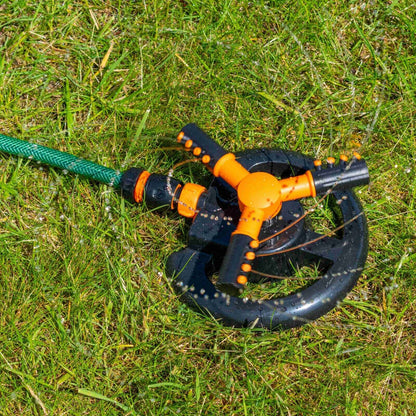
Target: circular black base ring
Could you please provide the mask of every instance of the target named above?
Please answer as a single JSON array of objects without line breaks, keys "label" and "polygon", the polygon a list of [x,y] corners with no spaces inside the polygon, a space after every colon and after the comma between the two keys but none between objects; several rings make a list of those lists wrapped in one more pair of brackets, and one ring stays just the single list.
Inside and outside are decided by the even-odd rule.
[{"label": "circular black base ring", "polygon": [[[217,290],[211,279],[218,270],[218,252],[202,252],[188,247],[170,256],[167,266],[168,274],[175,279],[174,285],[182,301],[194,308],[221,321],[225,325],[240,327],[260,327],[272,329],[279,329],[299,326],[317,319],[335,307],[355,285],[363,269],[367,255],[368,233],[366,222],[360,203],[352,191],[339,191],[331,193],[331,198],[336,201],[341,221],[345,226],[340,237],[322,237],[319,244],[315,243],[308,244],[289,255],[292,259],[318,258],[327,264],[325,272],[319,279],[292,294],[283,297],[264,300],[257,300],[231,296]],[[313,160],[298,153],[280,150],[267,150],[261,149],[238,154],[238,161],[250,171],[264,171],[281,178],[303,174],[306,170],[313,169]],[[277,253],[269,257],[260,257],[258,264],[254,263],[253,268],[261,268],[261,262],[265,262],[266,268],[278,276],[282,271],[281,254]],[[232,190],[215,180],[212,186],[217,189],[220,201],[233,201]],[[305,228],[304,242],[310,241],[321,235]]]}]

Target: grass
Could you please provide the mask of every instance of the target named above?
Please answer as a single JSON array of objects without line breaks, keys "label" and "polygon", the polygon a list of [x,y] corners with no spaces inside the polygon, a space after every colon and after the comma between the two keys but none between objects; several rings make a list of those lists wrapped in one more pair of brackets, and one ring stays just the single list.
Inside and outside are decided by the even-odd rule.
[{"label": "grass", "polygon": [[[230,150],[263,147],[282,147],[320,158],[357,150],[367,159],[373,183],[359,191],[370,227],[369,256],[361,281],[340,307],[314,323],[298,329],[275,333],[227,328],[194,313],[176,299],[163,273],[166,256],[187,244],[183,220],[167,213],[156,214],[125,203],[108,187],[6,155],[0,154],[0,414],[101,415],[229,414],[234,415],[356,415],[413,414],[416,403],[415,325],[415,173],[416,9],[411,0],[386,2],[296,1],[256,2],[240,1],[57,1],[39,2],[14,0],[0,3],[0,132],[71,152],[111,167],[143,166],[156,173],[165,173],[185,156],[181,152],[160,151],[186,122],[195,121]],[[174,172],[179,179],[206,183],[207,177],[202,168],[190,163]]]}]

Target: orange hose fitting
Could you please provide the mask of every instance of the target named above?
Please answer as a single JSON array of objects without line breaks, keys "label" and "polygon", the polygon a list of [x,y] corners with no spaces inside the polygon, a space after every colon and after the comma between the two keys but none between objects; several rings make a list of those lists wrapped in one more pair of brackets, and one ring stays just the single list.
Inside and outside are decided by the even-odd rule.
[{"label": "orange hose fitting", "polygon": [[134,199],[137,203],[141,203],[143,199],[144,190],[146,183],[148,179],[151,175],[148,171],[143,171],[140,175],[136,183],[133,195]]},{"label": "orange hose fitting", "polygon": [[202,186],[195,184],[189,183],[184,185],[179,197],[177,204],[177,210],[180,215],[188,218],[192,218],[196,215],[197,211],[197,205],[200,197],[206,190],[206,188]]}]

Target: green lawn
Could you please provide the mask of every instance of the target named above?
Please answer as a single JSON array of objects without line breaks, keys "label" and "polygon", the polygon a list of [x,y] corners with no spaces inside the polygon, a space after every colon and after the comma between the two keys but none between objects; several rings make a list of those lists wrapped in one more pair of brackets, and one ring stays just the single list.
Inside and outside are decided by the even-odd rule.
[{"label": "green lawn", "polygon": [[[372,182],[358,191],[370,225],[369,260],[358,285],[338,308],[316,322],[295,330],[275,332],[230,329],[196,314],[178,301],[163,272],[167,255],[187,244],[184,220],[170,213],[155,213],[123,201],[111,188],[22,159],[0,154],[0,415],[311,415],[412,415],[416,406],[415,302],[416,236],[416,6],[414,1],[245,1],[155,0],[132,1],[4,0],[0,2],[0,133],[60,149],[121,170],[137,165],[165,175],[173,165],[187,158],[185,152],[164,149],[187,122],[196,122],[230,151],[261,147],[281,147],[321,158],[357,151],[368,161]],[[174,170],[180,180],[207,183],[208,176],[201,166],[189,163]]]}]

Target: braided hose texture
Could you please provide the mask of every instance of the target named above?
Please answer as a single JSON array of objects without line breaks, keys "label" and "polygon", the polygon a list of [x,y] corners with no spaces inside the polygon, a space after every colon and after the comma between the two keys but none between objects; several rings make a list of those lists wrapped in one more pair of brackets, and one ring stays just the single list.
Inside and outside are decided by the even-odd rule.
[{"label": "braided hose texture", "polygon": [[90,179],[110,185],[115,187],[119,186],[122,174],[120,172],[80,158],[65,152],[58,151],[47,147],[35,144],[0,134],[0,152],[11,154],[17,156],[35,160],[42,163],[84,176]]}]

